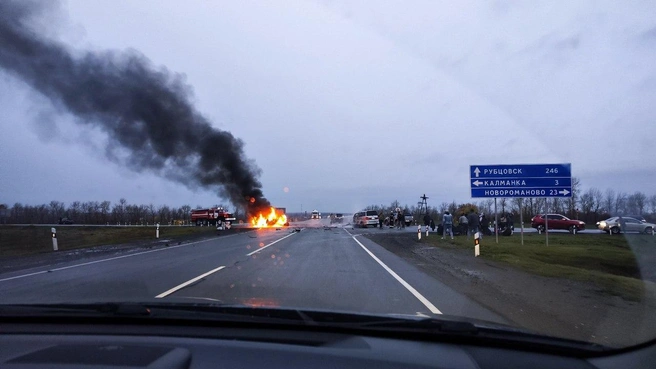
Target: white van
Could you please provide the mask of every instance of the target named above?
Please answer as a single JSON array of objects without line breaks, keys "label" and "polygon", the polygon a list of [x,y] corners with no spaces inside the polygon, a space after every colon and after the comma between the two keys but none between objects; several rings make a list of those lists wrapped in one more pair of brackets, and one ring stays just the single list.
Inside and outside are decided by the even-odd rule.
[{"label": "white van", "polygon": [[377,212],[373,210],[363,211],[355,213],[353,219],[353,227],[363,227],[365,228],[371,225],[378,228],[379,222],[379,218]]}]

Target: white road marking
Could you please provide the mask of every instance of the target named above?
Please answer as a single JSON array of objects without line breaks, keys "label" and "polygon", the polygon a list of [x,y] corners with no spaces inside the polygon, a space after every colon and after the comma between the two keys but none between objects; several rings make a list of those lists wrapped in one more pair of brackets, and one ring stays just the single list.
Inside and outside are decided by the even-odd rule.
[{"label": "white road marking", "polygon": [[298,232],[295,232],[272,242],[254,251],[247,254],[246,255],[246,256],[250,256],[256,253],[261,251],[270,246],[287,238],[292,236]]},{"label": "white road marking", "polygon": [[[211,239],[204,240],[183,244],[181,245],[171,246],[159,249],[146,251],[125,255],[89,262],[63,267],[57,268],[36,272],[0,279],[0,282],[23,278],[27,277],[41,274],[84,266],[94,264],[140,255],[183,247],[189,246],[205,242],[214,241],[218,239],[213,238]],[[220,239],[231,237],[239,235],[240,234],[230,235],[221,237]]]},{"label": "white road marking", "polygon": [[179,285],[160,294],[154,297],[157,298],[162,298],[167,296],[193,283],[199,280],[216,272],[225,268],[225,266],[221,266],[219,267],[214,269]]},{"label": "white road marking", "polygon": [[414,288],[378,258],[358,240],[357,241],[356,237],[346,230],[345,230],[353,239],[363,249],[393,277],[411,293],[425,306],[434,314],[442,314],[442,312],[438,309],[427,299],[422,295]]},{"label": "white road marking", "polygon": [[27,277],[40,274],[46,273],[49,271],[39,271],[41,272],[37,272],[21,275],[12,277],[1,279],[0,278],[0,282],[5,281],[21,278]]}]

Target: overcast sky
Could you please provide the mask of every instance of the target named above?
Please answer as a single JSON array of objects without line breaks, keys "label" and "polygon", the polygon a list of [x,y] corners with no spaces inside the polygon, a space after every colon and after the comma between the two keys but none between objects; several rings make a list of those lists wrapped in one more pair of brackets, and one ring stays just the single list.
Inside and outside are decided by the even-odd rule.
[{"label": "overcast sky", "polygon": [[[412,206],[425,192],[433,205],[443,201],[469,201],[469,164],[569,162],[583,186],[656,194],[656,123],[656,2],[652,1],[289,1],[118,1],[68,0],[42,18],[35,28],[76,51],[137,49],[155,65],[184,75],[193,92],[193,104],[218,128],[231,132],[245,142],[245,153],[259,165],[264,194],[274,204],[291,210],[356,211],[369,204],[388,204],[395,199]],[[200,189],[195,191],[145,172],[137,173],[105,159],[103,133],[77,124],[73,118],[54,109],[49,101],[9,74],[0,71],[0,204],[117,200],[123,196],[131,203],[211,205],[221,202],[214,193]]]}]

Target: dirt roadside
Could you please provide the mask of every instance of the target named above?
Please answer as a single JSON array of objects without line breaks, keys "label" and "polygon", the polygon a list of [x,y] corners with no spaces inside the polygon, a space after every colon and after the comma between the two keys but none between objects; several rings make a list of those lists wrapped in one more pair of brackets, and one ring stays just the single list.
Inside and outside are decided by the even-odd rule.
[{"label": "dirt roadside", "polygon": [[627,301],[617,296],[610,296],[593,283],[586,283],[560,278],[543,277],[515,269],[506,264],[475,257],[467,250],[435,247],[417,242],[414,234],[366,234],[368,238],[430,275],[503,317],[518,326],[543,334],[597,343],[613,347],[622,347],[637,344],[654,338],[656,334],[656,296],[646,292],[641,302]]}]

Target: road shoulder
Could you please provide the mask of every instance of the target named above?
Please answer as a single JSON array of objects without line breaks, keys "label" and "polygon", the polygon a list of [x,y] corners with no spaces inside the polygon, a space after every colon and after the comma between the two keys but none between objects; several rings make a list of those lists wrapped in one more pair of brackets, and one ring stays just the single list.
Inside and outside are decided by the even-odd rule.
[{"label": "road shoulder", "polygon": [[[586,283],[560,278],[552,278],[535,275],[515,269],[508,265],[473,257],[473,252],[457,249],[443,249],[417,242],[413,234],[366,234],[367,238],[419,268],[427,274],[461,293],[520,327],[555,336],[594,342],[609,346],[626,345],[631,342],[639,343],[652,338],[656,325],[656,320],[650,312],[655,308],[644,303],[628,301],[616,296],[609,296],[592,283]],[[631,331],[631,337],[626,336]]]},{"label": "road shoulder", "polygon": [[239,231],[207,234],[193,234],[162,239],[146,240],[137,240],[133,242],[86,247],[82,247],[68,250],[61,250],[56,252],[40,253],[32,255],[14,256],[7,256],[0,258],[0,275],[18,271],[23,271],[27,272],[35,268],[47,267],[51,267],[73,262],[86,262],[94,260],[165,248],[180,245],[187,243],[214,239],[218,237],[228,236],[239,233],[247,232],[249,230],[237,230]]}]

